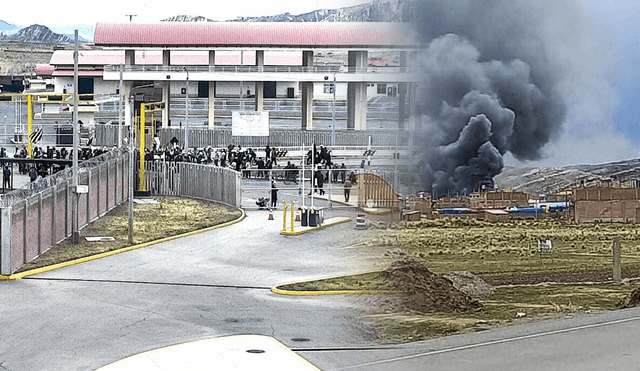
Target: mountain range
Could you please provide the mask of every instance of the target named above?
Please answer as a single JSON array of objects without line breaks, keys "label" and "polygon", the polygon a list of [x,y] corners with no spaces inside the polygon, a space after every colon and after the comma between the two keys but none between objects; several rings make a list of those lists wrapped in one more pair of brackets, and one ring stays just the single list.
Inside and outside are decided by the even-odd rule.
[{"label": "mountain range", "polygon": [[[241,17],[228,21],[237,22],[383,22],[410,21],[412,17],[411,7],[413,3],[420,0],[374,0],[370,3],[335,9],[322,9],[298,15],[287,13],[268,16],[252,17]],[[26,27],[17,26],[0,20],[0,40],[41,43],[72,43],[74,39],[74,30],[79,29],[79,42],[92,42],[95,26],[66,26],[49,28],[43,25],[33,25]],[[160,22],[211,22],[215,20],[202,16],[177,15],[172,17],[160,20]]]},{"label": "mountain range", "polygon": [[[0,21],[0,41],[14,41],[28,43],[64,44],[74,42],[74,39],[73,28],[70,33],[59,33],[43,25],[36,24],[23,28],[13,25],[3,21]],[[90,39],[79,34],[79,42],[89,42],[93,37],[93,28],[92,26]],[[66,27],[62,27],[61,29],[68,32],[70,30]]]}]

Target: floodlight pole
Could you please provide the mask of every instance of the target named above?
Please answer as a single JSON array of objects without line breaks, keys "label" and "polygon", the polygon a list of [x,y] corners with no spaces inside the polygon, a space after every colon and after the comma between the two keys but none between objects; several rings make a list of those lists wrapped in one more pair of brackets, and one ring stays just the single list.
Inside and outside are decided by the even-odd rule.
[{"label": "floodlight pole", "polygon": [[79,203],[78,182],[78,149],[79,145],[78,110],[78,30],[76,29],[74,33],[75,40],[74,47],[74,52],[73,56],[74,60],[74,85],[73,107],[73,131],[72,180],[73,192],[72,203],[72,243],[75,245],[79,243],[79,226],[78,209]]}]

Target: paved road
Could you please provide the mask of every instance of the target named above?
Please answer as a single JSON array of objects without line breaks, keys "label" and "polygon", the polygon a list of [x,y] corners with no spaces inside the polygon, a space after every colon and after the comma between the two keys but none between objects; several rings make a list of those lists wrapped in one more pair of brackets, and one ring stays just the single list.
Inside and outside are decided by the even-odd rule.
[{"label": "paved road", "polygon": [[[577,370],[632,370],[640,363],[639,349],[640,311],[630,310],[578,318],[565,321],[551,321],[392,347],[378,344],[366,319],[366,300],[356,297],[289,297],[272,294],[269,287],[281,283],[367,270],[379,263],[374,250],[343,248],[368,236],[372,231],[355,231],[353,222],[299,236],[285,237],[278,234],[282,226],[277,212],[275,221],[267,221],[267,211],[251,211],[245,221],[232,226],[16,281],[0,282],[0,370],[91,370],[136,353],[174,344],[226,335],[251,334],[272,336],[326,371],[346,369],[361,370],[532,370],[536,369]],[[343,216],[354,216],[355,210],[339,209]],[[619,321],[596,327],[591,325],[611,320]],[[571,331],[562,329],[587,325]]]}]

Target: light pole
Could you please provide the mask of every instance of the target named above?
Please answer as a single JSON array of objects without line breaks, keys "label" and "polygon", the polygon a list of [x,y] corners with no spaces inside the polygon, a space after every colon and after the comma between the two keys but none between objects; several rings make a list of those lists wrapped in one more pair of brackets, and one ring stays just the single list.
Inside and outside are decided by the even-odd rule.
[{"label": "light pole", "polygon": [[129,97],[129,102],[131,109],[132,118],[130,127],[129,128],[129,172],[128,176],[129,188],[128,215],[128,241],[131,246],[134,242],[133,235],[133,205],[134,183],[134,135],[133,135],[135,124],[135,110],[133,90],[132,88],[132,92]]},{"label": "light pole", "polygon": [[72,244],[77,245],[80,239],[79,230],[79,213],[78,209],[79,205],[79,196],[78,187],[79,183],[78,176],[78,151],[79,143],[78,110],[78,30],[76,29],[74,33],[75,38],[74,49],[74,76],[73,117],[73,135],[72,178],[73,189],[72,206]]},{"label": "light pole", "polygon": [[121,64],[120,67],[119,79],[119,83],[118,112],[118,143],[117,147],[121,149],[122,141],[123,113],[125,102],[124,90],[123,83],[123,75],[124,65]]},{"label": "light pole", "polygon": [[186,67],[183,67],[183,69],[186,73],[186,83],[185,106],[185,155],[188,150],[189,146],[188,140],[189,138],[189,72]]}]

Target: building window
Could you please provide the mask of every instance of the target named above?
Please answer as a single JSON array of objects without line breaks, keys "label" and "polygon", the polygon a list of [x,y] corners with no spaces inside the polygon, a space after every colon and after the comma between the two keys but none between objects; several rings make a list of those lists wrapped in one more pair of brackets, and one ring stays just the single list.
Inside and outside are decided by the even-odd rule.
[{"label": "building window", "polygon": [[324,87],[323,92],[326,94],[332,94],[333,92],[333,88],[332,90],[333,84],[334,83],[324,83]]},{"label": "building window", "polygon": [[93,77],[78,77],[78,94],[94,94],[94,81]]},{"label": "building window", "polygon": [[381,94],[385,95],[387,92],[387,84],[377,84],[377,94]]}]

